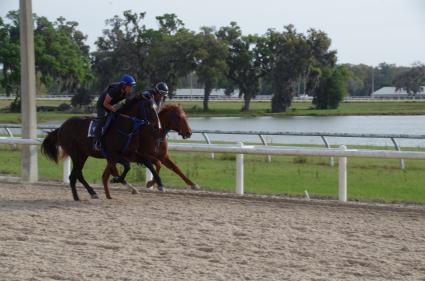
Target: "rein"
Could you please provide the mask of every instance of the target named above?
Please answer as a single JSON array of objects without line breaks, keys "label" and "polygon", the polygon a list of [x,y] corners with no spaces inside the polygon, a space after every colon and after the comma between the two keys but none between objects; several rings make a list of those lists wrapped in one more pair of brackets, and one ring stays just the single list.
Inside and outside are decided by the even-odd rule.
[{"label": "rein", "polygon": [[119,115],[123,117],[131,120],[132,124],[132,128],[130,132],[129,133],[125,132],[118,128],[118,132],[127,138],[126,142],[121,152],[122,153],[124,153],[128,148],[134,136],[135,135],[139,132],[141,127],[145,125],[149,125],[150,123],[147,118],[147,113],[145,107],[141,104],[140,109],[143,113],[143,119],[138,118],[122,114]]},{"label": "rein", "polygon": [[[145,125],[149,125],[149,121],[141,119],[139,119],[135,117],[130,117],[128,116],[126,117],[132,121],[132,128],[130,132],[130,133],[123,132],[121,129],[118,129],[118,132],[123,135],[127,138],[126,142],[122,150],[122,153],[124,153],[128,148],[135,134],[137,134],[142,126]],[[124,116],[126,115],[121,115]]]}]

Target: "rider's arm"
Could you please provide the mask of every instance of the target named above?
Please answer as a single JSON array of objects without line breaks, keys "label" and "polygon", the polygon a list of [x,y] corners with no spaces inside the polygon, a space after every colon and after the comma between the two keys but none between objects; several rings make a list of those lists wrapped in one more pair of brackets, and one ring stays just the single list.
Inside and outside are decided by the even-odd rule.
[{"label": "rider's arm", "polygon": [[116,112],[117,109],[115,108],[110,104],[112,100],[112,98],[108,93],[105,97],[103,104],[104,107],[108,110],[114,112]]}]

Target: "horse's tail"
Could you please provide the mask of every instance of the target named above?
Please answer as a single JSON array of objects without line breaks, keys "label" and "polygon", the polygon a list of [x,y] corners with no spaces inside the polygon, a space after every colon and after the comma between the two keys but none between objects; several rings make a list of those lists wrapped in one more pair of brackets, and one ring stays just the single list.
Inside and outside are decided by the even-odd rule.
[{"label": "horse's tail", "polygon": [[55,129],[55,130],[48,133],[41,146],[41,151],[46,157],[55,162],[58,163],[59,157],[59,150],[58,133],[59,129]]}]

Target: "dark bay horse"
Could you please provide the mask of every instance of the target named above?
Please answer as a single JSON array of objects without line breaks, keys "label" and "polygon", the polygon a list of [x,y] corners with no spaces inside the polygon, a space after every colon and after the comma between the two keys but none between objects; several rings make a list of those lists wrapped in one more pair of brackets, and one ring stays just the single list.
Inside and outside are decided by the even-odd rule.
[{"label": "dark bay horse", "polygon": [[[190,180],[169,157],[168,150],[168,141],[166,136],[169,131],[176,131],[184,139],[190,138],[192,134],[192,131],[188,123],[186,114],[180,106],[176,105],[164,105],[159,112],[159,117],[162,128],[162,136],[158,144],[158,139],[148,134],[143,134],[143,137],[139,140],[141,141],[139,149],[142,155],[149,155],[154,158],[153,162],[156,167],[158,175],[162,164],[180,176],[187,185],[193,189],[199,189],[199,186]],[[116,175],[117,173],[115,167],[108,164],[104,171],[102,178],[103,186],[107,188],[110,175]],[[157,183],[155,177],[147,185],[148,188]],[[139,162],[136,155],[129,160],[132,162]],[[113,182],[123,182],[119,179],[114,179]]]},{"label": "dark bay horse", "polygon": [[[114,115],[114,120],[103,138],[102,144],[105,150],[101,152],[93,150],[93,139],[88,137],[88,130],[92,119],[75,117],[71,118],[66,121],[57,129],[49,133],[42,143],[41,151],[46,156],[57,163],[59,158],[59,146],[62,150],[62,154],[70,156],[73,163],[73,168],[70,175],[70,185],[74,200],[79,200],[78,194],[76,188],[76,183],[77,179],[83,184],[92,198],[98,198],[96,193],[83,177],[82,170],[86,161],[89,156],[97,158],[106,158],[111,165],[121,164],[124,166],[123,179],[130,168],[130,166],[126,158],[132,155],[137,155],[139,162],[142,163],[153,172],[155,179],[159,180],[161,187],[162,183],[152,164],[153,159],[148,155],[144,156],[137,151],[142,134],[158,135],[160,124],[158,116],[154,107],[154,100],[137,99],[128,103]],[[110,197],[109,190],[105,189],[105,194],[108,199],[112,198]]]}]

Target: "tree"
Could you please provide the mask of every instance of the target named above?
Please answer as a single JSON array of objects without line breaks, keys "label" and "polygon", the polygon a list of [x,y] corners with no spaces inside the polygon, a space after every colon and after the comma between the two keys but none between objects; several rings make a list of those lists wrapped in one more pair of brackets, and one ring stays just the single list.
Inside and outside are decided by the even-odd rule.
[{"label": "tree", "polygon": [[103,36],[98,38],[96,42],[97,49],[93,54],[92,66],[97,78],[97,86],[103,88],[113,80],[119,77],[124,73],[130,73],[135,77],[139,87],[144,87],[148,84],[144,65],[147,57],[149,35],[145,25],[143,23],[146,13],[133,13],[129,10],[123,12],[123,17],[115,16],[113,18],[106,20],[106,24],[111,28],[103,30]]},{"label": "tree", "polygon": [[258,94],[260,86],[260,78],[266,75],[267,72],[269,47],[266,40],[262,37],[252,35],[242,36],[242,31],[236,22],[231,22],[229,26],[223,27],[217,32],[217,37],[228,45],[228,53],[226,57],[227,69],[225,74],[227,78],[233,82],[239,89],[240,96],[244,96],[244,104],[241,110],[244,111],[249,111],[251,98],[252,99]]},{"label": "tree", "polygon": [[200,32],[196,35],[199,41],[199,46],[196,51],[195,55],[197,64],[196,68],[196,72],[199,82],[203,83],[204,89],[203,110],[204,112],[208,111],[208,103],[211,92],[218,84],[223,77],[223,73],[227,71],[227,67],[225,59],[227,55],[227,47],[223,41],[217,39],[213,28],[207,27],[202,27]]},{"label": "tree", "polygon": [[[195,54],[198,48],[198,41],[194,32],[182,27],[177,30],[171,29],[161,26],[160,30],[155,30],[151,29],[147,31],[146,37],[149,43],[148,46],[148,55],[144,62],[144,68],[149,80],[152,85],[160,81],[166,81],[170,89],[169,95],[172,96],[177,86],[180,77],[183,77],[194,71],[196,67],[196,61]],[[171,27],[175,26],[173,23]]]},{"label": "tree", "polygon": [[92,97],[87,89],[83,88],[79,88],[76,95],[73,96],[71,100],[71,105],[74,107],[79,108],[90,105],[92,101]]},{"label": "tree", "polygon": [[343,66],[339,66],[333,69],[325,69],[323,73],[318,87],[313,100],[313,104],[319,109],[334,109],[338,107],[340,103],[347,94],[347,83],[349,76],[349,71]]},{"label": "tree", "polygon": [[[349,64],[344,64],[350,73],[350,77],[348,81],[348,92],[350,96],[366,96],[370,95],[373,90],[379,89],[382,87],[391,86],[395,86],[394,82],[396,77],[402,73],[408,70],[409,68],[398,66],[391,64],[384,63],[380,63],[377,67],[374,67],[362,64],[355,65]],[[372,80],[373,80],[374,86],[372,90]]]},{"label": "tree", "polygon": [[[59,18],[58,22],[52,23],[44,17],[39,17],[34,14],[33,19],[35,23],[34,35],[35,53],[35,67],[38,80],[37,90],[42,82],[47,88],[51,85],[58,85],[57,90],[60,91],[64,90],[71,91],[90,80],[90,63],[89,59],[88,46],[84,45],[86,37],[79,31],[75,28],[79,25],[74,22],[65,22],[65,18]],[[20,58],[19,50],[20,46],[19,35],[19,15],[18,11],[10,11],[7,16],[9,23],[6,24],[0,17],[0,63],[3,64],[3,74],[0,82],[8,95],[14,92],[16,93],[16,99],[10,108],[19,109],[20,100],[20,93],[19,89],[20,77]]]},{"label": "tree", "polygon": [[300,76],[308,66],[311,58],[311,49],[304,35],[296,32],[296,31],[293,25],[287,25],[282,33],[271,30],[270,29],[268,35],[273,53],[271,61],[271,70],[270,74],[273,82],[273,88],[274,94],[272,98],[272,112],[284,112],[291,104],[294,91],[294,85]]},{"label": "tree", "polygon": [[425,65],[421,63],[414,64],[410,69],[402,73],[395,78],[394,82],[397,91],[402,89],[406,91],[410,95],[415,95],[423,90],[423,86],[425,85]]},{"label": "tree", "polygon": [[80,87],[92,78],[90,70],[89,47],[83,43],[87,38],[77,29],[78,23],[71,21],[67,21],[62,17],[58,18],[56,22],[52,23],[46,17],[35,17],[36,26],[34,31],[35,43],[36,71],[41,74],[41,82],[48,87],[50,86],[56,92],[67,91],[72,92]]},{"label": "tree", "polygon": [[0,16],[0,62],[3,66],[2,72],[2,76],[0,81],[0,85],[4,88],[7,96],[9,96],[14,93],[18,96],[19,94],[20,75],[19,42],[19,36],[18,15],[16,11],[8,12],[7,18],[12,22],[10,24],[6,24]]},{"label": "tree", "polygon": [[331,40],[326,33],[322,31],[318,31],[314,29],[309,29],[306,37],[307,43],[310,49],[310,55],[308,64],[305,72],[303,75],[304,79],[307,81],[305,90],[308,95],[313,96],[315,95],[315,92],[319,85],[321,78],[323,72],[327,69],[331,69],[335,67],[337,59],[335,50],[330,50]]}]

